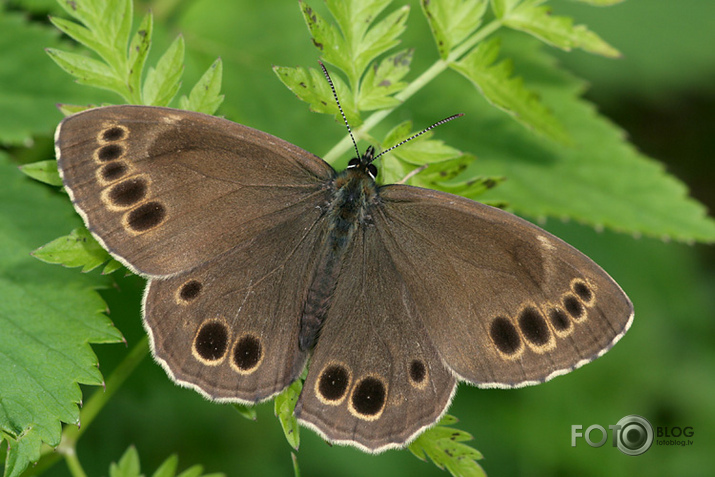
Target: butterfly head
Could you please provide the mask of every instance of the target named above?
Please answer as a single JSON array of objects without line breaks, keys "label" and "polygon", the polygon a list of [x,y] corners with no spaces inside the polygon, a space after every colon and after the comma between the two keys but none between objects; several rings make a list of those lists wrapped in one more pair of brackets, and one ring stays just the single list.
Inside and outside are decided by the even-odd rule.
[{"label": "butterfly head", "polygon": [[378,172],[377,167],[372,163],[376,159],[374,146],[369,146],[365,152],[359,158],[357,157],[350,160],[346,169],[359,170],[370,176],[374,180],[376,179]]}]

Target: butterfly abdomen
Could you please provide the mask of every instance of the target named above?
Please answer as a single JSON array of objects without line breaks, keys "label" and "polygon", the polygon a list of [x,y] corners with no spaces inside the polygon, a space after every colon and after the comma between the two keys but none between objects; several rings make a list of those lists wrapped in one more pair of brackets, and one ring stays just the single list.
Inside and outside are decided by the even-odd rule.
[{"label": "butterfly abdomen", "polygon": [[302,316],[299,338],[300,350],[309,350],[315,345],[326,317],[342,266],[345,253],[349,246],[357,229],[365,223],[375,192],[374,182],[363,173],[356,171],[346,171],[335,179],[333,195],[325,216],[329,223],[324,236],[319,245],[318,255]]}]

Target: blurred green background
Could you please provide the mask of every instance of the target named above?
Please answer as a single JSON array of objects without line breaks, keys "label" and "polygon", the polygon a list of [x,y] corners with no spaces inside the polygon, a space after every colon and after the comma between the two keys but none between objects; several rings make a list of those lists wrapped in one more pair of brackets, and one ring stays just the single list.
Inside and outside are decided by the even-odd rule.
[{"label": "blurred green background", "polygon": [[[715,468],[715,254],[711,246],[670,243],[626,236],[550,219],[544,227],[591,256],[617,280],[635,303],[635,325],[622,341],[604,357],[574,373],[540,386],[518,390],[479,390],[462,384],[450,412],[460,418],[458,426],[474,435],[473,445],[486,456],[481,462],[489,475],[560,476],[705,475]],[[552,51],[561,63],[591,84],[586,96],[597,104],[599,110],[623,128],[637,148],[660,161],[691,188],[692,195],[712,210],[715,205],[715,168],[711,153],[715,144],[715,2],[696,0],[631,0],[611,8],[594,8],[571,1],[552,1],[557,13],[574,16],[624,53],[621,60],[608,60],[583,53]],[[225,103],[219,112],[231,119],[277,135],[319,155],[325,153],[345,132],[328,117],[309,113],[277,79],[270,65],[313,66],[317,57],[295,1],[161,0],[136,4],[138,15],[151,8],[155,16],[154,60],[177,34],[184,34],[187,46],[186,84],[193,84],[218,55],[223,59]],[[199,462],[208,470],[230,475],[292,475],[290,451],[269,403],[259,406],[257,423],[243,419],[230,406],[210,404],[194,392],[174,386],[158,365],[147,358],[88,430],[77,449],[88,475],[107,475],[108,463],[117,459],[131,443],[137,447],[147,475],[171,453],[179,453],[181,468]],[[309,430],[303,430],[298,459],[304,476],[447,475],[430,464],[421,463],[405,450],[370,456],[350,448],[330,447]],[[693,446],[685,447],[654,446],[642,456],[630,457],[611,447],[591,448],[582,440],[571,448],[571,425],[614,424],[629,413],[643,415],[655,426],[693,426]],[[34,148],[10,147],[18,162],[52,157],[51,132],[60,117],[54,102],[119,101],[112,96],[73,85],[70,76],[51,66],[52,75],[38,78],[33,106],[45,108],[48,127],[35,134]],[[397,111],[392,123],[409,118],[424,126],[461,108],[460,94],[472,96],[471,85],[452,72],[437,79],[406,108]],[[116,276],[117,286],[103,291],[114,322],[132,347],[143,335],[139,305],[144,280]],[[412,71],[420,72],[436,58],[432,40],[418,3],[414,1],[403,45],[417,48]],[[50,0],[10,3],[5,15],[20,16],[24,22],[46,23],[47,11],[60,13]],[[479,156],[478,132],[471,132],[468,119],[439,131],[440,137]],[[123,345],[95,346],[102,372],[107,376],[128,350]],[[18,38],[0,32],[0,44],[15,46],[40,65],[50,61],[40,47],[30,48]],[[62,462],[43,475],[69,476]],[[58,85],[49,94],[41,87],[48,84]],[[318,0],[309,3],[322,9]]]}]

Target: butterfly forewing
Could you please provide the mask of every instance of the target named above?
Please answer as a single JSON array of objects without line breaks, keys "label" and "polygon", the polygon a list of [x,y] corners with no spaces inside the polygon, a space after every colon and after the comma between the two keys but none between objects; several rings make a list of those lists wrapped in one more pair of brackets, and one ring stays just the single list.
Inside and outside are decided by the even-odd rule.
[{"label": "butterfly forewing", "polygon": [[392,185],[380,189],[382,206],[375,208],[374,221],[387,249],[412,298],[432,342],[449,368],[462,379],[486,387],[515,387],[538,383],[569,371],[603,354],[626,332],[633,318],[633,308],[629,299],[607,273],[586,256],[559,239],[532,224],[504,211],[449,194],[406,186]]},{"label": "butterfly forewing", "polygon": [[[88,227],[110,252],[135,271],[148,276],[166,276],[182,272],[212,259],[231,248],[254,239],[256,235],[282,221],[322,203],[325,183],[334,175],[333,169],[316,156],[271,135],[212,116],[165,108],[130,106],[115,106],[89,110],[65,119],[57,129],[56,145],[60,174],[77,210],[81,213]],[[301,203],[303,208],[288,208]]]}]

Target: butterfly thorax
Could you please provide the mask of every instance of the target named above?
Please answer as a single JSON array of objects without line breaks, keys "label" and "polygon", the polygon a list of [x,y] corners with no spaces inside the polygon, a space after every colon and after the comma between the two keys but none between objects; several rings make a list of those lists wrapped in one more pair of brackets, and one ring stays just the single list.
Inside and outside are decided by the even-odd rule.
[{"label": "butterfly thorax", "polygon": [[316,342],[330,306],[334,290],[341,271],[343,260],[356,231],[361,227],[367,227],[370,223],[370,209],[378,199],[374,179],[362,168],[349,168],[337,175],[333,182],[331,199],[326,211],[328,226],[318,246],[317,260],[301,319],[299,342],[301,350],[311,349]]}]

